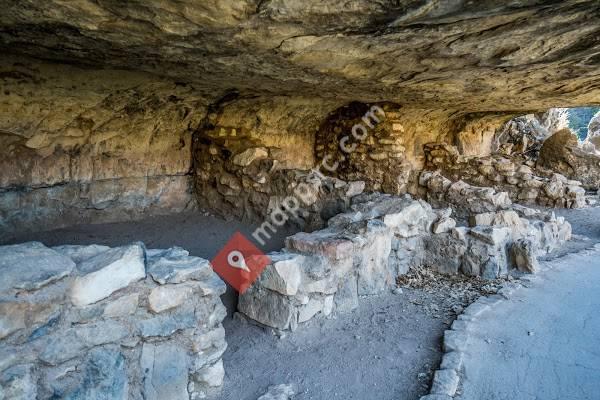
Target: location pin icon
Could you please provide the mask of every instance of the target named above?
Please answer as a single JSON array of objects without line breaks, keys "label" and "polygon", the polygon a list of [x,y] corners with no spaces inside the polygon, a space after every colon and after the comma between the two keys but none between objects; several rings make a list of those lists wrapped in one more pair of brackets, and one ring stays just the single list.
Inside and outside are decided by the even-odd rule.
[{"label": "location pin icon", "polygon": [[227,259],[228,262],[231,267],[243,270],[247,272],[251,272],[246,263],[243,255],[240,251],[234,250],[229,253]]}]

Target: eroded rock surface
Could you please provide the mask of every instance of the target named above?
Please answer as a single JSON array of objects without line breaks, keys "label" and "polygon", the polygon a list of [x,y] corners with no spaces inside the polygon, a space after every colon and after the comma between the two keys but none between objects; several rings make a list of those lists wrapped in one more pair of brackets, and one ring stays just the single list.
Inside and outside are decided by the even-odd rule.
[{"label": "eroded rock surface", "polygon": [[0,201],[0,236],[17,231],[59,227],[82,222],[107,222],[169,211],[180,211],[194,206],[188,174],[191,167],[191,134],[204,114],[205,100],[190,87],[143,74],[123,71],[97,71],[8,57],[0,65]]},{"label": "eroded rock surface", "polygon": [[420,107],[483,110],[547,109],[560,102],[564,106],[597,102],[590,88],[597,82],[597,60],[598,3],[592,0],[583,1],[544,2],[525,0],[509,3],[429,0],[383,1],[281,1],[229,0],[216,3],[171,0],[154,4],[127,4],[114,0],[99,3],[86,0],[64,3],[60,1],[28,2],[13,0],[4,5],[0,34],[2,49],[64,62],[151,72],[204,87],[212,92],[222,93],[233,87],[247,93],[295,95],[299,93],[315,97],[393,101]]},{"label": "eroded rock surface", "polygon": [[557,132],[545,141],[541,149],[537,165],[549,171],[559,173],[571,179],[576,179],[581,182],[585,188],[596,190],[600,185],[600,155],[594,152],[590,152],[583,149],[580,145],[576,136],[569,130],[562,130]]}]

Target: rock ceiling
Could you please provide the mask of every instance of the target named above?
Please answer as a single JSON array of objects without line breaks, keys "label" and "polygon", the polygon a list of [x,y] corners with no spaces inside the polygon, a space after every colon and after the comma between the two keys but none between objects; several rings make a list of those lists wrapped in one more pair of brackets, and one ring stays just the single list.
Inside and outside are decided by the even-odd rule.
[{"label": "rock ceiling", "polygon": [[397,0],[238,0],[201,1],[195,0],[4,0],[0,12],[0,50],[65,63],[96,67],[146,71],[190,84],[218,98],[233,88],[246,95],[299,95],[344,100],[378,101],[385,100],[418,107],[449,108],[470,111],[512,111],[600,103],[600,2],[596,0],[537,1]]}]

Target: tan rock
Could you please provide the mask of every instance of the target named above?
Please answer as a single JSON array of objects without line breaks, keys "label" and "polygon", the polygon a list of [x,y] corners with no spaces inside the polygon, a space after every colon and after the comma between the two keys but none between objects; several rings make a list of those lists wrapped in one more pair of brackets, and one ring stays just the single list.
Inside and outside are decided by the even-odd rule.
[{"label": "tan rock", "polygon": [[259,147],[257,148],[251,148],[247,149],[240,153],[235,155],[232,160],[235,165],[242,166],[247,166],[251,164],[255,161],[267,158],[269,153],[267,149],[263,147]]}]

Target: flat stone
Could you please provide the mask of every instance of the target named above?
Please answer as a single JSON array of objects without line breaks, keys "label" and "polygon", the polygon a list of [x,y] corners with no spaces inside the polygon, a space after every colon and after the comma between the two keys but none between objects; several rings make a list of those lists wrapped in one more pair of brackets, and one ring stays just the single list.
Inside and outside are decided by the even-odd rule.
[{"label": "flat stone", "polygon": [[336,310],[342,313],[351,311],[358,308],[358,289],[357,278],[353,275],[349,275],[344,278],[340,285],[338,290],[334,296],[334,301]]},{"label": "flat stone", "polygon": [[144,337],[164,337],[169,336],[179,330],[195,328],[198,324],[193,307],[190,308],[172,315],[160,315],[146,320],[140,321],[137,324],[141,334]]},{"label": "flat stone", "polygon": [[329,229],[309,233],[301,232],[286,238],[286,248],[297,251],[304,254],[322,255],[332,260],[337,260],[352,257],[354,246],[351,240],[338,237],[339,232]]},{"label": "flat stone", "polygon": [[52,247],[52,249],[66,256],[71,258],[74,262],[78,264],[85,260],[93,257],[97,255],[110,249],[110,247],[102,245],[92,244],[94,245],[64,245]]},{"label": "flat stone", "polygon": [[298,317],[298,323],[302,323],[307,321],[313,318],[318,313],[323,311],[324,306],[323,301],[319,299],[314,298],[309,300],[307,304],[299,308]]},{"label": "flat stone", "polygon": [[252,319],[268,326],[282,330],[294,328],[297,324],[297,310],[291,303],[289,298],[276,292],[253,286],[239,296],[238,310]]},{"label": "flat stone", "polygon": [[151,292],[148,298],[149,309],[156,314],[179,306],[191,297],[193,292],[192,287],[183,285],[166,285],[154,288]]},{"label": "flat stone", "polygon": [[195,374],[195,378],[197,382],[203,385],[210,387],[217,387],[222,385],[225,373],[222,360],[218,360],[215,364],[204,368],[199,371]]},{"label": "flat stone", "polygon": [[461,370],[463,363],[463,353],[461,352],[452,351],[443,355],[442,361],[439,369],[453,369],[457,371]]},{"label": "flat stone", "polygon": [[513,264],[519,271],[527,273],[535,273],[539,268],[539,263],[536,256],[538,251],[536,243],[530,239],[523,238],[516,241],[510,246],[510,253]]},{"label": "flat stone", "polygon": [[493,221],[494,221],[495,213],[491,212],[486,212],[488,213],[481,213],[469,216],[469,224],[471,227],[480,226],[486,226],[492,225]]},{"label": "flat stone", "polygon": [[225,330],[222,326],[218,326],[218,327],[203,334],[197,335],[194,336],[193,345],[193,350],[196,352],[207,349],[211,347],[218,347],[225,343]]},{"label": "flat stone", "polygon": [[334,216],[328,220],[328,226],[332,227],[341,226],[346,226],[353,223],[365,220],[366,216],[360,211],[350,212],[338,214]]},{"label": "flat stone", "polygon": [[166,258],[180,258],[189,256],[189,251],[186,250],[178,246],[174,246],[166,249],[146,249],[146,255],[148,259],[165,257]]},{"label": "flat stone", "polygon": [[477,226],[470,230],[470,235],[487,243],[493,245],[500,245],[504,243],[509,239],[511,235],[511,231],[509,228],[501,227]]},{"label": "flat stone", "polygon": [[102,348],[92,349],[83,366],[83,371],[84,377],[79,387],[63,397],[66,400],[104,400],[108,399],[123,400],[127,400],[129,395],[128,391],[129,387],[128,374],[125,358],[122,353],[115,348],[106,349]]},{"label": "flat stone", "polygon": [[140,244],[135,244],[111,249],[87,260],[79,264],[78,268],[82,271],[89,271],[88,275],[81,276],[76,278],[72,286],[70,294],[72,303],[77,306],[82,306],[94,303],[103,299],[109,296],[116,291],[125,287],[134,282],[144,278],[146,275],[145,271],[144,250]]},{"label": "flat stone", "polygon": [[131,332],[123,324],[110,320],[105,320],[77,326],[55,334],[41,338],[35,344],[36,348],[40,348],[39,358],[44,361],[52,365],[56,365],[79,356],[84,353],[86,349],[110,343],[117,343],[131,336]]},{"label": "flat stone", "polygon": [[442,218],[433,224],[432,230],[434,234],[445,233],[450,231],[454,228],[456,227],[456,222],[453,218],[445,217],[446,218]]},{"label": "flat stone", "polygon": [[422,265],[425,253],[424,248],[424,238],[427,235],[408,238],[399,238],[395,236],[392,239],[392,251],[388,262],[388,266],[392,272],[397,276],[406,274],[411,267],[416,267]]},{"label": "flat stone", "polygon": [[225,293],[227,288],[226,284],[223,281],[215,272],[211,272],[211,277],[207,279],[201,281],[195,282],[194,280],[194,285],[199,289],[199,293],[203,296],[219,296]]},{"label": "flat stone", "polygon": [[266,288],[276,291],[282,294],[292,296],[296,294],[301,284],[302,278],[301,268],[305,257],[304,256],[291,253],[273,253],[268,255],[271,260],[271,264],[267,265],[261,274],[258,283]]},{"label": "flat stone", "polygon": [[433,268],[442,273],[449,274],[457,274],[462,264],[464,254],[467,250],[467,244],[465,240],[458,239],[450,233],[440,233],[442,234],[432,235],[424,238],[424,245],[423,264]]},{"label": "flat stone", "polygon": [[149,400],[174,400],[189,399],[187,388],[189,379],[189,362],[186,350],[173,343],[164,343],[158,344],[144,343],[142,350],[141,361],[142,372],[144,377],[143,381],[144,399]]},{"label": "flat stone", "polygon": [[364,191],[366,184],[364,181],[350,181],[352,182],[348,182],[346,191],[345,196],[349,198],[360,194]]},{"label": "flat stone", "polygon": [[551,180],[550,182],[546,183],[543,187],[545,193],[548,197],[552,199],[556,199],[560,197],[562,197],[563,191],[564,191],[563,184],[560,180]]},{"label": "flat stone", "polygon": [[391,236],[386,228],[382,227],[375,227],[374,229],[364,233],[363,241],[365,242],[360,246],[355,246],[360,249],[355,252],[355,257],[360,260],[357,267],[358,283],[358,295],[373,295],[385,291],[393,282],[396,277],[392,275],[388,265],[389,258],[391,250]]},{"label": "flat stone", "polygon": [[103,315],[109,318],[122,317],[134,314],[138,306],[139,302],[139,296],[138,292],[133,294],[124,296],[118,299],[107,304],[104,310]]},{"label": "flat stone", "polygon": [[322,311],[324,316],[329,316],[333,312],[334,306],[334,297],[335,296],[331,295],[325,297],[323,303],[323,309]]},{"label": "flat stone", "polygon": [[383,221],[386,226],[397,229],[402,237],[408,237],[416,235],[421,232],[417,229],[408,229],[405,227],[416,226],[420,227],[419,222],[428,219],[429,216],[426,209],[422,205],[421,203],[414,201],[408,205],[402,210],[392,214],[388,214],[383,217]]},{"label": "flat stone", "polygon": [[60,305],[52,303],[7,302],[0,302],[0,340],[13,333],[23,329],[31,329],[46,323],[56,314],[60,307]]},{"label": "flat stone", "polygon": [[444,339],[443,344],[444,352],[457,351],[464,351],[466,347],[467,335],[463,332],[449,330],[445,330]]},{"label": "flat stone", "polygon": [[8,294],[12,290],[36,290],[43,286],[56,281],[69,275],[75,269],[75,264],[70,258],[51,249],[38,242],[29,242],[15,245],[0,246],[0,280],[0,295]]},{"label": "flat stone", "polygon": [[164,284],[175,284],[185,282],[191,280],[203,280],[209,278],[213,272],[209,261],[199,257],[188,256],[188,252],[178,247],[175,247],[170,249],[148,253],[147,262],[147,269],[149,274],[157,283]]},{"label": "flat stone", "polygon": [[439,394],[453,396],[456,392],[458,388],[459,382],[459,377],[457,371],[450,369],[440,369],[435,372],[431,390],[430,389],[431,394]]},{"label": "flat stone", "polygon": [[3,371],[0,375],[0,398],[8,400],[28,400],[37,399],[37,386],[35,381],[35,377],[33,372],[34,366],[27,364],[21,364],[9,368]]},{"label": "flat stone", "polygon": [[244,167],[249,165],[253,162],[257,160],[264,159],[268,157],[268,150],[263,147],[256,147],[247,149],[240,153],[235,155],[232,160],[233,164],[240,166],[244,166]]},{"label": "flat stone", "polygon": [[212,365],[220,360],[227,348],[227,343],[224,341],[215,343],[210,347],[206,349],[201,350],[194,354],[192,366],[192,371],[199,371],[207,366]]}]

